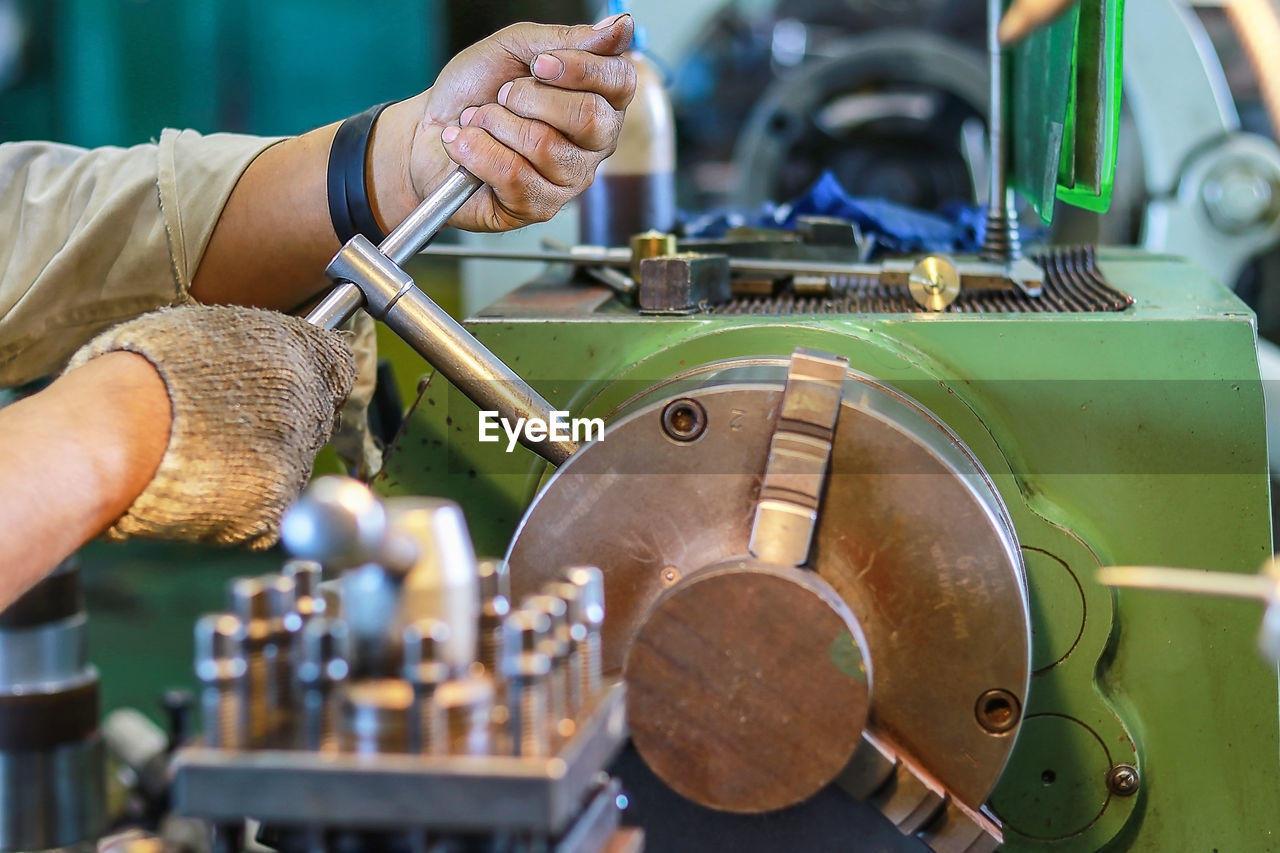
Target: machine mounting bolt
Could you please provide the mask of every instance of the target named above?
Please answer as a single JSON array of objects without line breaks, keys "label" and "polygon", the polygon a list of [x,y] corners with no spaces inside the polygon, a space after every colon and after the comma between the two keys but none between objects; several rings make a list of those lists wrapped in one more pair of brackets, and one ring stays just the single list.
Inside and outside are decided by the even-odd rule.
[{"label": "machine mounting bolt", "polygon": [[990,734],[1005,734],[1015,729],[1020,721],[1021,713],[1020,700],[1012,693],[1003,689],[991,689],[980,695],[975,705],[975,715],[980,726]]},{"label": "machine mounting bolt", "polygon": [[686,443],[695,441],[704,433],[707,426],[707,413],[700,403],[690,398],[680,398],[667,405],[662,412],[662,426],[667,436],[678,442]]},{"label": "machine mounting bolt", "polygon": [[1106,783],[1110,792],[1118,796],[1131,796],[1137,792],[1140,784],[1140,778],[1137,768],[1132,765],[1120,763],[1114,766],[1107,772]]}]

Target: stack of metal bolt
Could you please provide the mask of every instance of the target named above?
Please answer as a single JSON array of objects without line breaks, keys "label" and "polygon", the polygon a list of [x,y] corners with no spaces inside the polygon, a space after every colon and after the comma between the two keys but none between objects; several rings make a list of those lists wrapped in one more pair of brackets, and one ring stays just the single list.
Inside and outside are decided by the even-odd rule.
[{"label": "stack of metal bolt", "polygon": [[[246,815],[272,820],[270,804],[233,793],[212,796],[223,804],[198,802],[202,782],[233,782],[224,771],[240,758],[322,775],[334,765],[307,765],[304,756],[423,756],[423,778],[466,772],[466,759],[505,757],[544,764],[581,736],[607,740],[596,774],[624,739],[620,702],[604,702],[621,688],[602,684],[600,642],[604,611],[603,575],[595,567],[574,567],[516,608],[511,607],[507,567],[501,559],[476,560],[459,507],[443,500],[408,498],[380,502],[361,484],[337,477],[315,482],[286,518],[283,539],[296,556],[280,574],[232,581],[227,612],[205,616],[196,625],[196,670],[203,686],[204,743],[177,762],[177,801],[183,812],[221,823],[223,839],[232,835],[226,816],[243,799]],[[323,812],[308,816],[307,849],[327,848],[325,828],[358,822]],[[485,764],[485,772],[530,776],[515,765]],[[434,823],[406,814],[405,829],[428,832]],[[607,703],[614,720],[582,732]],[[275,821],[297,824],[299,814],[275,814]]]}]

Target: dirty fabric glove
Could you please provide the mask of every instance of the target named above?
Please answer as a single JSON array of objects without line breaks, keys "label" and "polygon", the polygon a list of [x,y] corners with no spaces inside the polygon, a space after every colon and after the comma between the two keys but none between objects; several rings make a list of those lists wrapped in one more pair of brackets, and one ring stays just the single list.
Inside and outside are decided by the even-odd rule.
[{"label": "dirty fabric glove", "polygon": [[280,518],[308,478],[316,455],[333,433],[337,413],[350,391],[357,372],[345,334],[318,329],[297,318],[256,308],[186,306],[159,310],[104,332],[73,355],[68,370],[115,349],[137,353],[153,364],[166,385],[173,413],[168,448],[152,481],[124,515],[107,532],[108,539],[159,538],[265,548],[277,541]]},{"label": "dirty fabric glove", "polygon": [[347,338],[354,355],[357,372],[357,377],[345,403],[341,409],[338,428],[329,442],[348,471],[354,476],[365,481],[372,479],[382,468],[382,449],[372,433],[369,421],[369,411],[377,384],[378,352],[375,320],[363,311],[359,311],[340,329],[350,333]]}]

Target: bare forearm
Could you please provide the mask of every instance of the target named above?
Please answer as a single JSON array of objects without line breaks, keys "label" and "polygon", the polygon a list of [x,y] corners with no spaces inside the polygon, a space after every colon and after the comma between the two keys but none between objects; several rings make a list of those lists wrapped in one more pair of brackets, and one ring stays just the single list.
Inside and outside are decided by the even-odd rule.
[{"label": "bare forearm", "polygon": [[164,455],[170,431],[170,406],[164,384],[148,361],[129,352],[108,354],[64,375],[44,391],[0,411],[0,436],[9,450],[0,469],[0,610],[45,573],[120,516],[147,485]]},{"label": "bare forearm", "polygon": [[[204,303],[233,304],[291,311],[325,286],[324,268],[340,247],[328,214],[326,179],[329,151],[337,123],[281,142],[263,152],[247,167],[226,204],[193,281],[191,296]],[[368,172],[371,204],[384,230],[388,230],[406,217],[416,202],[409,190],[406,140],[422,110],[418,98],[389,107],[378,120],[374,132]]]},{"label": "bare forearm", "polygon": [[[486,184],[450,221],[451,226],[478,231],[503,231],[548,219],[592,181],[597,164],[614,151],[624,109],[635,91],[635,69],[622,55],[634,32],[630,16],[621,15],[592,26],[565,27],[524,24],[512,26],[466,50],[447,65],[431,89],[382,111],[373,128],[365,175],[372,212],[385,232],[398,224],[459,163]],[[327,178],[329,153],[337,123],[269,147],[245,169],[224,207],[194,277],[190,294],[199,301],[290,310],[324,289],[323,269],[340,246],[328,213]]]}]

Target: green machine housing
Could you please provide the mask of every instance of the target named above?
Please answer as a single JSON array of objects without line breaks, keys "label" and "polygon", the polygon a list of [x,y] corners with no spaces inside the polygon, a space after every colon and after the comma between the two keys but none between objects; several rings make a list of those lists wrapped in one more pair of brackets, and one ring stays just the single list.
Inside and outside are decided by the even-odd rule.
[{"label": "green machine housing", "polygon": [[[660,384],[706,365],[741,359],[787,359],[798,346],[847,358],[850,370],[909,398],[945,425],[995,485],[1021,552],[1030,634],[1028,678],[1006,764],[984,804],[1003,827],[1004,850],[1264,851],[1275,846],[1280,743],[1276,673],[1254,653],[1261,608],[1251,603],[1131,590],[1112,592],[1094,579],[1101,565],[1146,564],[1253,573],[1272,551],[1263,393],[1256,359],[1254,316],[1232,293],[1183,260],[1119,249],[1098,251],[1098,269],[1134,303],[1120,311],[1009,313],[819,313],[643,315],[602,288],[576,283],[556,268],[466,322],[467,328],[558,407],[575,416],[606,418],[606,437],[579,452],[629,453],[627,424],[645,404],[665,398]],[[442,494],[462,504],[480,552],[507,553],[525,511],[558,484],[547,464],[523,448],[478,441],[478,408],[440,377],[428,375],[375,485],[384,494]],[[656,518],[663,510],[650,504],[633,508],[669,536],[695,536],[696,518]],[[707,502],[719,500],[717,476],[690,471],[680,487]],[[618,535],[612,523],[568,537],[585,543]],[[868,513],[859,512],[823,523],[853,531]],[[943,506],[928,535],[953,537]],[[538,535],[533,512],[516,538]],[[637,472],[660,461],[660,451],[635,462]],[[842,477],[838,457],[827,477]],[[635,524],[620,512],[615,526]]]}]

